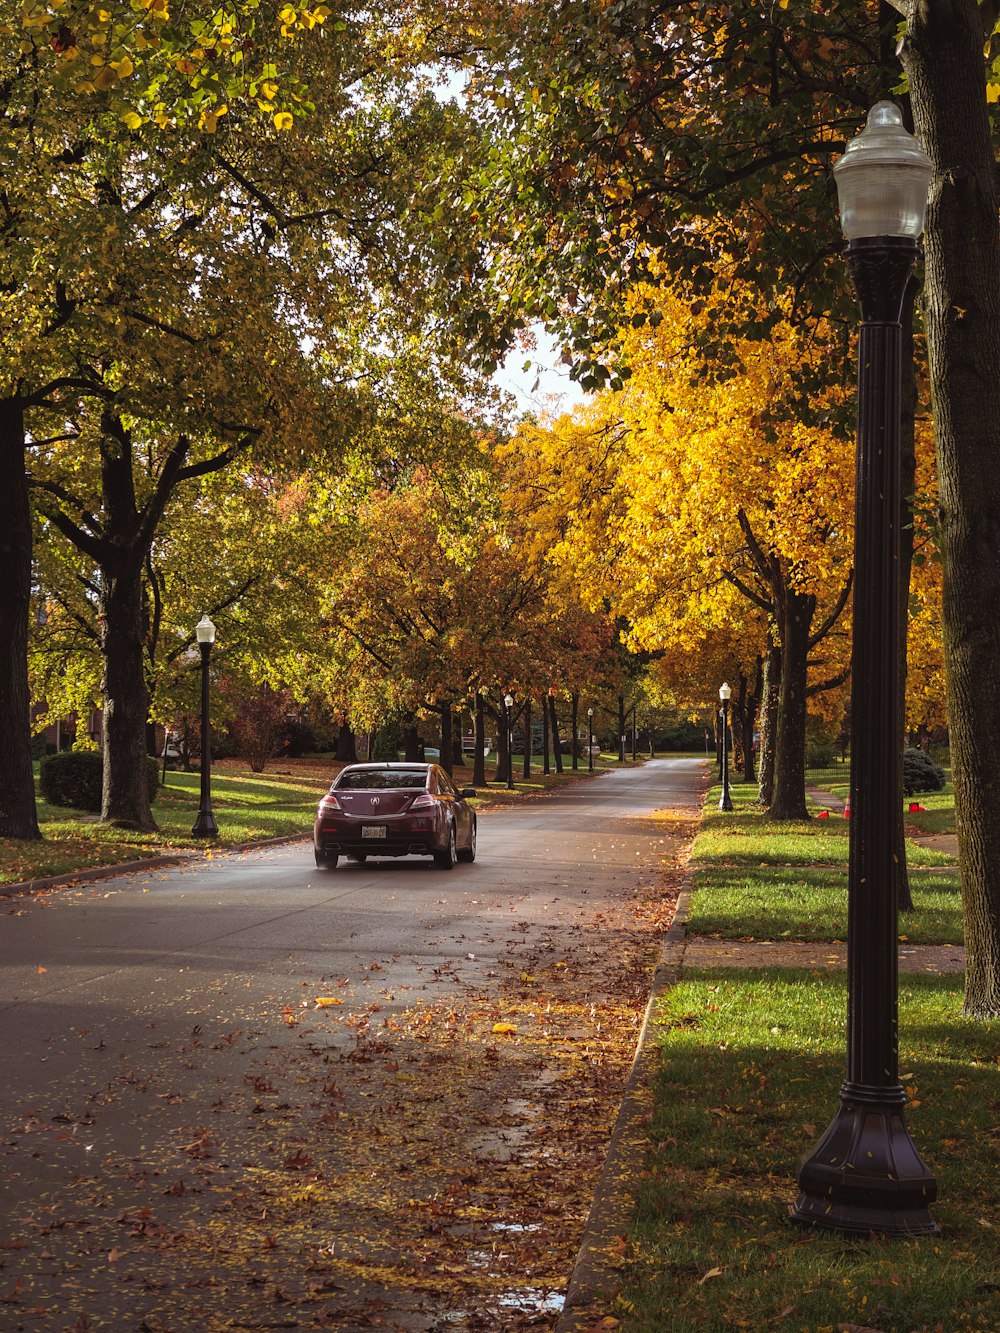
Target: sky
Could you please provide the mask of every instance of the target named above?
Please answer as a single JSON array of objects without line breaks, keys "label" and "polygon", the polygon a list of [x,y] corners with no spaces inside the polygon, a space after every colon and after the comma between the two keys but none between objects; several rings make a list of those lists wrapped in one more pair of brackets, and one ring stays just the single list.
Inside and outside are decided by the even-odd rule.
[{"label": "sky", "polygon": [[[569,368],[560,362],[558,349],[542,328],[534,329],[537,346],[532,352],[517,348],[511,352],[503,366],[493,377],[496,383],[514,396],[519,410],[538,412],[544,411],[567,412],[589,399],[577,383],[569,378]],[[530,359],[533,367],[526,372],[521,368]]]}]

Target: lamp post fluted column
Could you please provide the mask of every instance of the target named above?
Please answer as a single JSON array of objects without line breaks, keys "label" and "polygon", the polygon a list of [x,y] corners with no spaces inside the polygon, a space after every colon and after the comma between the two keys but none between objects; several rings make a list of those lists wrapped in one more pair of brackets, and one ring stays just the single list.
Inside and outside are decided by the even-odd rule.
[{"label": "lamp post fluted column", "polygon": [[198,815],[192,829],[192,837],[214,838],[218,836],[218,829],[212,808],[211,795],[211,734],[210,711],[210,657],[217,629],[206,614],[196,627],[196,635],[201,655],[201,747],[200,802]]},{"label": "lamp post fluted column", "polygon": [[[936,1182],[911,1141],[904,1117],[905,1093],[898,1076],[897,917],[894,832],[901,795],[897,731],[898,667],[902,302],[917,256],[924,207],[914,216],[921,179],[924,202],[931,167],[891,103],[881,103],[871,112],[867,130],[849,147],[838,183],[848,242],[848,262],[862,313],[859,347],[854,607],[852,659],[851,814],[848,889],[848,1006],[846,1075],[834,1119],[799,1169],[800,1196],[791,1213],[795,1221],[852,1234],[920,1235],[938,1230],[928,1210],[936,1195]],[[856,211],[873,212],[871,175],[855,184],[849,177],[879,165],[905,170],[910,159],[914,197],[899,203],[896,229],[891,215],[876,234],[863,234]],[[860,144],[860,166],[850,155]],[[855,204],[851,186],[862,192]]]},{"label": "lamp post fluted column", "polygon": [[514,700],[512,695],[508,693],[504,697],[506,721],[507,745],[507,790],[514,790],[513,764],[513,710]]},{"label": "lamp post fluted column", "polygon": [[729,777],[728,717],[729,713],[729,703],[731,696],[731,687],[724,682],[719,691],[721,706],[722,734],[721,745],[721,768],[722,790],[718,810],[725,812],[730,812],[734,809],[730,794]]}]

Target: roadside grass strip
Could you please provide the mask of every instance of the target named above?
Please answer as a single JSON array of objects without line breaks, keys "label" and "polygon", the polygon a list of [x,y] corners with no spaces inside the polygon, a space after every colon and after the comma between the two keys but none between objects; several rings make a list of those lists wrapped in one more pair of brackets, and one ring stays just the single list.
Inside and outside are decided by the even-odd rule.
[{"label": "roadside grass strip", "polygon": [[788,1220],[798,1160],[811,1149],[835,1112],[844,1069],[846,985],[843,972],[693,971],[661,999],[654,1019],[659,1051],[645,1165],[637,1186],[638,1212],[626,1247],[621,1291],[611,1312],[625,1333],[702,1333],[768,1328],[781,1333],[831,1333],[838,1329],[911,1333],[985,1333],[1000,1326],[997,1259],[1000,1236],[1000,1176],[997,1171],[1000,1094],[1000,1022],[975,1024],[961,1019],[962,981],[958,976],[904,976],[900,986],[900,1072],[910,1100],[906,1118],[914,1140],[938,1181],[940,1201],[933,1210],[942,1235],[910,1240],[860,1240],[794,1227]]},{"label": "roadside grass strip", "polygon": [[[731,788],[734,811],[728,814],[717,810],[721,787],[715,786],[708,792],[702,827],[693,849],[692,864],[717,863],[724,866],[769,864],[780,865],[848,865],[850,820],[833,813],[829,820],[773,821],[756,803],[757,787]],[[946,866],[955,864],[955,857],[907,840],[907,863],[912,866]]]},{"label": "roadside grass strip", "polygon": [[152,808],[158,831],[144,832],[101,825],[96,816],[38,801],[37,808],[42,841],[0,840],[0,884],[19,883],[153,856],[176,849],[226,847],[252,841],[311,832],[318,797],[329,782],[267,776],[238,777],[212,774],[212,802],[220,837],[209,843],[190,835],[200,802],[200,776],[196,773],[167,772],[166,784],[159,787]]},{"label": "roadside grass strip", "polygon": [[[846,869],[768,866],[764,868],[722,868],[715,866],[700,867],[692,877],[693,901],[685,929],[687,935],[708,936],[729,940],[752,939],[807,941],[846,941],[848,900]],[[900,939],[916,944],[963,944],[960,886],[957,874],[920,874],[910,876],[914,912],[899,916]]]}]

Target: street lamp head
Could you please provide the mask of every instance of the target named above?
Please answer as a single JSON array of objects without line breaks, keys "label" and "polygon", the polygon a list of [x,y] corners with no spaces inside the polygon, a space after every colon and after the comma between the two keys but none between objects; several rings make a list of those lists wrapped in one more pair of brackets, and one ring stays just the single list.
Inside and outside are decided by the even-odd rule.
[{"label": "street lamp head", "polygon": [[933,168],[917,139],[904,128],[901,111],[894,103],[886,100],[877,103],[869,113],[865,129],[849,143],[833,169],[838,192],[842,226],[848,240],[886,236],[899,236],[917,239],[923,230],[928,190]]},{"label": "street lamp head", "polygon": [[198,623],[195,630],[197,641],[201,644],[206,644],[210,645],[214,643],[216,635],[216,627],[207,614],[205,614]]},{"label": "street lamp head", "polygon": [[504,700],[505,706],[509,709],[514,705],[514,699],[512,695],[508,693],[504,696]]},{"label": "street lamp head", "polygon": [[587,710],[588,717],[593,717],[594,711],[593,707],[589,707]]},{"label": "street lamp head", "polygon": [[728,683],[723,683],[719,690],[719,697],[721,701],[726,702],[731,698],[731,688]]}]

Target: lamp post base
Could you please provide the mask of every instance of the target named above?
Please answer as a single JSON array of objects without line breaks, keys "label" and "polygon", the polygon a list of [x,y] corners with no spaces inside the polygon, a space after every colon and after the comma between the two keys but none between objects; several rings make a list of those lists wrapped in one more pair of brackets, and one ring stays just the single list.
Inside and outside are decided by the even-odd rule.
[{"label": "lamp post base", "polygon": [[735,809],[727,790],[720,799],[718,809],[722,812],[731,812]]},{"label": "lamp post base", "polygon": [[195,837],[216,838],[218,834],[218,829],[212,810],[200,810],[191,831],[191,835]]},{"label": "lamp post base", "polygon": [[845,1083],[840,1109],[813,1150],[801,1163],[798,1176],[801,1194],[789,1213],[793,1222],[853,1235],[880,1234],[899,1237],[935,1234],[940,1230],[928,1209],[937,1196],[936,1182],[914,1146],[904,1121],[902,1089],[874,1089]]}]

